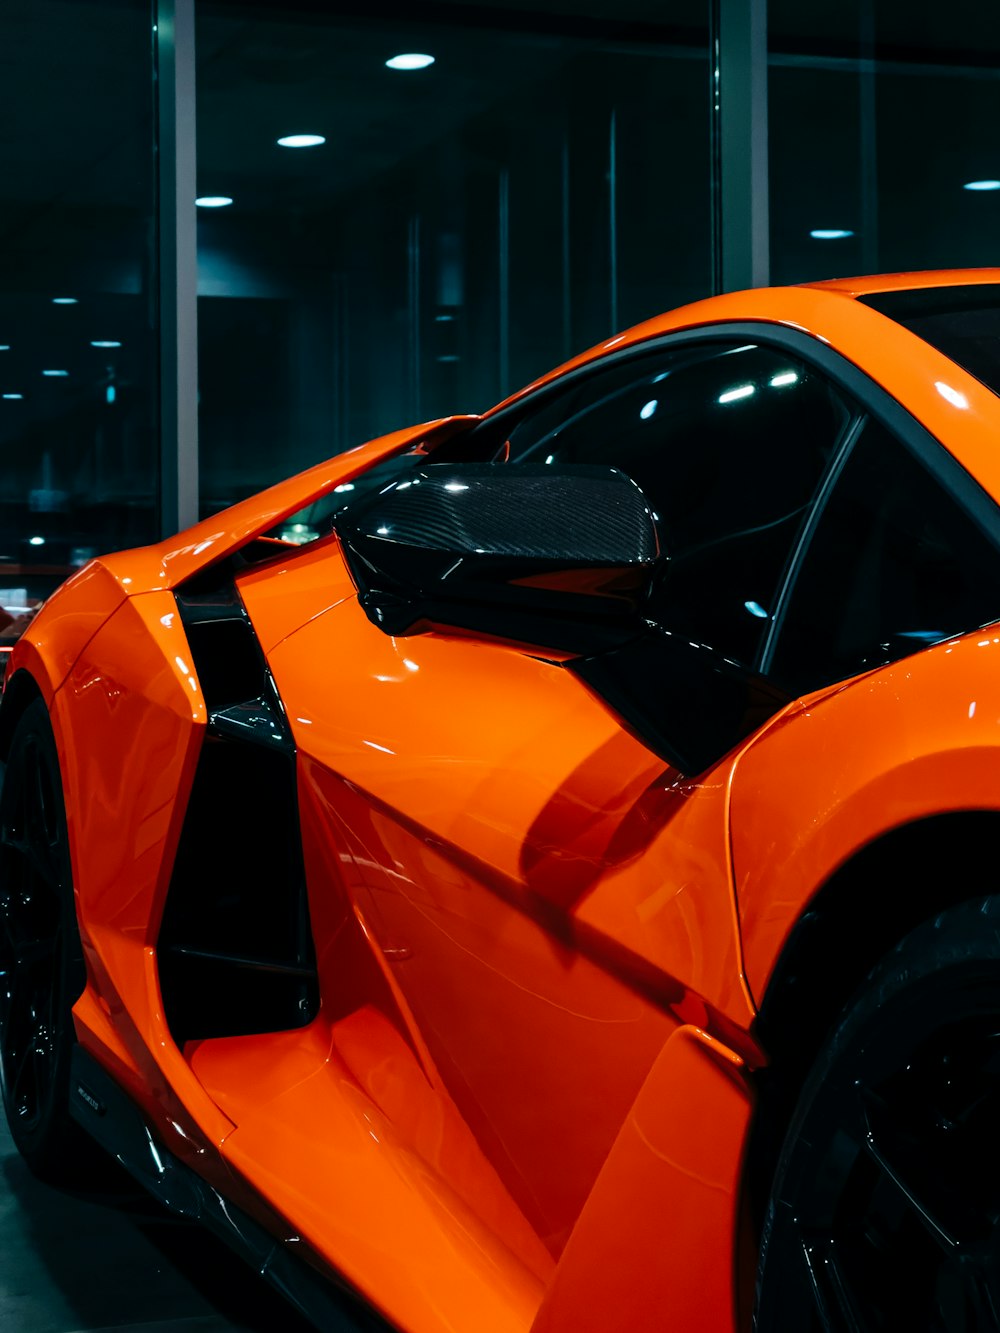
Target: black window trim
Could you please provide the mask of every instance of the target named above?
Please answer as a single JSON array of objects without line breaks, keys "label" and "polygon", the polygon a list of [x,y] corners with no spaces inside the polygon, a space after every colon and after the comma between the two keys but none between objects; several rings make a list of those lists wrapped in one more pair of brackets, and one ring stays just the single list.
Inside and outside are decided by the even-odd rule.
[{"label": "black window trim", "polygon": [[852,409],[849,422],[841,437],[837,451],[828,468],[814,500],[808,517],[789,556],[780,582],[774,610],[764,642],[760,650],[755,668],[760,675],[769,676],[788,606],[814,536],[823,518],[828,504],[857,441],[870,417],[869,413],[854,409],[854,404],[848,404]]},{"label": "black window trim", "polygon": [[820,373],[846,395],[849,418],[807,520],[781,578],[772,621],[758,658],[757,670],[763,674],[772,661],[784,609],[836,481],[848,459],[865,421],[870,417],[891,432],[1000,552],[1000,506],[940,441],[882,386],[828,343],[807,332],[761,319],[711,324],[656,336],[595,358],[528,393],[526,397],[486,413],[462,442],[471,443],[481,433],[500,442],[519,422],[560,393],[595,374],[629,361],[645,359],[656,353],[701,344],[747,342],[784,351]]}]

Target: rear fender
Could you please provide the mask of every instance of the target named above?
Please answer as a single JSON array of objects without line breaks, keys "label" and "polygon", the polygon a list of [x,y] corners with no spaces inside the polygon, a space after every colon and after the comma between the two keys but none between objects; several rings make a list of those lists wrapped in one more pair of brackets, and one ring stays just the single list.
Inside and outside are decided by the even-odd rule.
[{"label": "rear fender", "polygon": [[[1000,625],[937,646],[799,703],[749,746],[737,765],[731,810],[733,855],[747,982],[757,1003],[763,1002],[772,975],[788,939],[818,891],[861,852],[892,832],[943,815],[999,809],[997,730],[1000,717]],[[871,933],[871,921],[859,918],[858,931]]]}]

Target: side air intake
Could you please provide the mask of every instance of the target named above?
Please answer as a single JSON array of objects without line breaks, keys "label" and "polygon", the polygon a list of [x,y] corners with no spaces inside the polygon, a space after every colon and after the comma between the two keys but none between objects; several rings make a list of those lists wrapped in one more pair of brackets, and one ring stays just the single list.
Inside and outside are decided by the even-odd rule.
[{"label": "side air intake", "polygon": [[209,721],[187,807],[158,941],[159,975],[167,1020],[176,1041],[295,1028],[311,1021],[318,1009],[318,988],[303,865],[296,784],[295,748],[281,701],[249,619],[231,579],[202,576],[177,592],[176,599],[209,713]]}]

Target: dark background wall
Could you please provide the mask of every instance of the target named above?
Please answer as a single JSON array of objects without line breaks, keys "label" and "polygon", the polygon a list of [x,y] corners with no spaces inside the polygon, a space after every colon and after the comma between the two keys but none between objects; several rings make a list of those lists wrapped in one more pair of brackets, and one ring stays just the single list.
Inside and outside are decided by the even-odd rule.
[{"label": "dark background wall", "polygon": [[[315,460],[410,421],[485,407],[564,358],[651,314],[711,293],[719,243],[712,204],[720,188],[713,130],[714,0],[482,3],[309,0],[195,0],[198,194],[230,198],[231,204],[198,212],[199,507],[207,514]],[[157,125],[155,0],[2,0],[0,33],[0,601],[15,617],[91,554],[160,536],[160,455],[179,446],[160,436],[160,252]],[[767,48],[771,281],[794,282],[864,271],[997,263],[1000,217],[1000,11],[972,0],[930,4],[927,0],[769,0]],[[435,56],[426,70],[395,72],[385,60],[413,50]],[[294,132],[325,136],[319,147],[283,149],[276,140]]]}]

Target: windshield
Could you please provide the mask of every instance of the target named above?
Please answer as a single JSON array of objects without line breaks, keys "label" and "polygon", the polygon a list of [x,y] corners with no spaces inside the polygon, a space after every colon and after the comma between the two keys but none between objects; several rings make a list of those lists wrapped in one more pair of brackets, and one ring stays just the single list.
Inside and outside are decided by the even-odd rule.
[{"label": "windshield", "polygon": [[862,302],[906,327],[968,371],[996,394],[1000,395],[1000,283],[915,289],[878,293],[860,298]]}]

